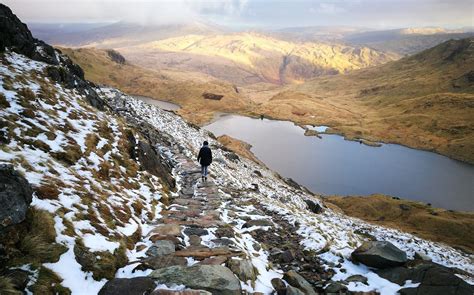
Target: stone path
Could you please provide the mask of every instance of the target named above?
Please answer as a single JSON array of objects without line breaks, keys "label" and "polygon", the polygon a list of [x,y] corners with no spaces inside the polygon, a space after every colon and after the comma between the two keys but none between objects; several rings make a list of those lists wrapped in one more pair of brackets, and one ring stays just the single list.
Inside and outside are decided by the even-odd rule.
[{"label": "stone path", "polygon": [[[322,291],[321,278],[331,277],[319,265],[315,253],[303,253],[298,237],[288,223],[281,219],[263,212],[263,208],[253,200],[241,197],[246,193],[217,186],[211,176],[205,183],[201,180],[199,167],[176,147],[171,149],[174,154],[176,180],[178,191],[161,212],[162,216],[142,243],[138,243],[137,249],[144,251],[145,256],[140,258],[136,270],[153,270],[148,277],[110,280],[102,289],[101,294],[118,294],[113,290],[127,290],[128,294],[144,294],[143,286],[148,286],[148,293],[158,286],[152,294],[209,294],[252,294],[258,279],[269,265],[255,266],[261,263],[274,263],[273,268],[281,271],[272,271],[273,280],[267,279],[268,294],[277,290],[279,294],[317,294],[312,287],[318,287]],[[161,283],[167,287],[186,286],[187,291],[173,291],[160,289]],[[285,275],[285,281],[281,280],[284,271],[288,271]],[[302,271],[304,278],[294,271]],[[137,288],[136,280],[140,280],[140,288]],[[240,283],[244,282],[244,291]],[[263,253],[270,253],[268,258]]]}]

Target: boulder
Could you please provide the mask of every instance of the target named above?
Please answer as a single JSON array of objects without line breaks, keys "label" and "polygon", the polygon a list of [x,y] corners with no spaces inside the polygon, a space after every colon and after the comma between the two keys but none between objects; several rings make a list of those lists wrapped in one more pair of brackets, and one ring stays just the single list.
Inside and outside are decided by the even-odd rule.
[{"label": "boulder", "polygon": [[309,199],[306,199],[304,200],[307,205],[309,210],[314,213],[317,214],[322,213],[323,211],[323,209],[320,204],[314,201]]},{"label": "boulder", "polygon": [[348,290],[348,288],[342,284],[338,282],[332,282],[324,289],[325,294],[346,294],[346,293]]},{"label": "boulder", "polygon": [[184,233],[189,236],[191,235],[202,236],[209,234],[207,233],[209,232],[205,229],[194,227],[189,227],[184,230]]},{"label": "boulder", "polygon": [[230,269],[220,265],[201,265],[197,264],[190,267],[174,266],[153,271],[149,276],[157,282],[161,284],[175,284],[179,285],[181,284],[193,289],[200,289],[208,291],[216,295],[241,295],[241,289],[240,282]]},{"label": "boulder", "polygon": [[220,265],[224,263],[228,260],[228,257],[226,256],[214,256],[216,257],[212,257],[206,258],[200,262],[199,263],[199,264],[206,265]]},{"label": "boulder", "polygon": [[304,294],[311,295],[315,295],[317,294],[314,290],[310,283],[308,282],[300,275],[295,271],[294,270],[290,270],[284,274],[283,278],[287,283],[296,288],[304,292]]},{"label": "boulder", "polygon": [[32,200],[32,188],[26,179],[14,169],[12,165],[1,164],[0,167],[0,231],[7,226],[17,224],[25,220],[27,210]]},{"label": "boulder", "polygon": [[191,246],[200,246],[202,241],[200,237],[196,235],[190,235],[189,238],[189,242]]},{"label": "boulder", "polygon": [[258,274],[256,270],[250,260],[246,259],[229,259],[227,262],[227,267],[242,281],[246,282],[248,281],[255,282],[256,278],[257,278]]},{"label": "boulder", "polygon": [[146,251],[146,255],[151,257],[162,256],[170,254],[175,252],[175,245],[172,241],[164,240],[158,240]]},{"label": "boulder", "polygon": [[183,266],[187,265],[187,260],[183,257],[177,257],[170,255],[166,255],[168,256],[157,256],[148,258],[142,261],[142,265],[143,264],[147,267],[153,269],[159,269],[171,266],[179,265]]},{"label": "boulder", "polygon": [[117,63],[122,65],[125,64],[126,60],[120,53],[112,49],[108,49],[107,51],[106,49],[107,54],[113,62]]},{"label": "boulder", "polygon": [[414,257],[416,259],[426,261],[432,261],[431,257],[430,257],[424,253],[416,251]]},{"label": "boulder", "polygon": [[149,294],[155,289],[156,285],[153,279],[146,277],[138,277],[134,278],[116,278],[109,281],[102,287],[98,294],[101,295],[138,295]]},{"label": "boulder", "polygon": [[300,290],[295,287],[291,286],[287,286],[286,291],[286,295],[305,295],[305,293],[304,292]]},{"label": "boulder", "polygon": [[365,242],[358,248],[352,252],[351,256],[354,261],[359,262],[371,267],[380,268],[385,268],[397,266],[402,265],[407,262],[407,256],[405,252],[399,249],[391,243],[386,241],[368,241],[370,242]]},{"label": "boulder", "polygon": [[151,232],[153,234],[157,234],[163,236],[180,236],[181,234],[181,226],[176,224],[163,224],[154,228]]},{"label": "boulder", "polygon": [[461,295],[474,294],[474,288],[456,275],[452,269],[432,262],[424,262],[413,267],[397,267],[379,270],[377,272],[378,275],[388,280],[398,284],[403,285],[406,280],[410,280],[414,283],[421,283],[417,288],[406,288],[399,290],[400,294],[420,294],[424,295],[439,294],[452,294]]},{"label": "boulder", "polygon": [[273,278],[271,281],[272,286],[275,291],[276,291],[277,295],[286,295],[287,293],[287,289],[286,285],[283,280],[282,280],[278,278]]}]

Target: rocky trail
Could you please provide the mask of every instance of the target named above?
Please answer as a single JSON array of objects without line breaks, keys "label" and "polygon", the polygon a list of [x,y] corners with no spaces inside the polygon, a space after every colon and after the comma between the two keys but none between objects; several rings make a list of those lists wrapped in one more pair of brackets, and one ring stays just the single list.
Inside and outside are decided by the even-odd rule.
[{"label": "rocky trail", "polygon": [[[117,294],[118,290],[127,294],[141,294],[154,291],[150,294],[219,294],[262,294],[250,291],[260,284],[269,291],[273,288],[281,294],[316,294],[315,287],[324,294],[321,278],[329,279],[331,274],[322,267],[317,256],[303,253],[303,248],[299,243],[301,239],[294,233],[295,228],[286,221],[268,212],[252,199],[240,197],[245,193],[219,186],[211,179],[207,181],[201,180],[200,167],[192,160],[180,153],[179,147],[172,150],[178,189],[174,196],[168,200],[166,206],[161,212],[161,219],[150,225],[151,229],[143,241],[138,242],[136,247],[142,255],[137,256],[138,260],[130,262],[128,268],[133,266],[133,272],[139,273],[149,270],[153,270],[147,277],[119,278],[110,281],[101,289],[100,294]],[[280,274],[273,272],[276,277],[268,282],[258,281],[259,269],[253,265],[252,259],[264,263],[271,261],[276,269],[281,269]],[[285,271],[286,282],[280,279]],[[243,292],[241,282],[245,282]],[[294,270],[301,270],[301,275]]]}]

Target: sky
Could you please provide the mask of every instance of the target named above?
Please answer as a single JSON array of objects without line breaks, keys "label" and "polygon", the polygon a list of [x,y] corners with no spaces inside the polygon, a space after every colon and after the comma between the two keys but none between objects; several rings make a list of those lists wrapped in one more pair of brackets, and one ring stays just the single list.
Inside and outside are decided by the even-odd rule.
[{"label": "sky", "polygon": [[106,22],[125,21],[149,24],[179,23],[193,21],[205,21],[235,27],[263,27],[274,28],[308,26],[350,26],[370,28],[389,28],[439,26],[448,28],[469,27],[474,26],[474,0],[468,0],[281,0],[276,1],[266,0],[110,0],[0,0],[0,2],[7,5],[24,21],[28,23],[37,22],[56,23],[75,22]]}]

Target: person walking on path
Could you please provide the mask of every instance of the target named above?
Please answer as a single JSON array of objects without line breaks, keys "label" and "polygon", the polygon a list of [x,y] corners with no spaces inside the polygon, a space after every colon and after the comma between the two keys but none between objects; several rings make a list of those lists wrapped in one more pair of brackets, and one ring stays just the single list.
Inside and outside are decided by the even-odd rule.
[{"label": "person walking on path", "polygon": [[212,162],[212,153],[210,148],[209,147],[208,141],[204,141],[203,145],[200,150],[198,156],[197,160],[201,165],[201,169],[202,179],[203,181],[207,181],[208,167]]}]

